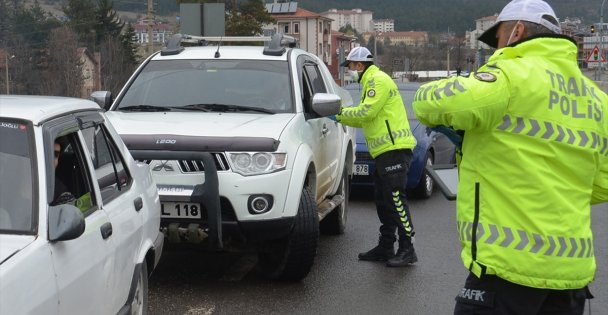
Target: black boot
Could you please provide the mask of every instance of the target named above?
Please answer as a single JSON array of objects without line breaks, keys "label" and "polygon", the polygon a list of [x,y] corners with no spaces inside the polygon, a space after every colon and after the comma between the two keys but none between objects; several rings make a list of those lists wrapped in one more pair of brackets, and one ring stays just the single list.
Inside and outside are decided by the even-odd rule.
[{"label": "black boot", "polygon": [[398,251],[395,256],[387,261],[386,265],[389,267],[401,267],[413,264],[413,263],[417,262],[417,256],[414,249],[412,242],[403,242],[405,243],[400,242]]},{"label": "black boot", "polygon": [[384,246],[378,245],[370,250],[364,253],[360,253],[358,256],[359,260],[368,261],[387,261],[394,256],[394,248],[391,246],[390,248]]}]

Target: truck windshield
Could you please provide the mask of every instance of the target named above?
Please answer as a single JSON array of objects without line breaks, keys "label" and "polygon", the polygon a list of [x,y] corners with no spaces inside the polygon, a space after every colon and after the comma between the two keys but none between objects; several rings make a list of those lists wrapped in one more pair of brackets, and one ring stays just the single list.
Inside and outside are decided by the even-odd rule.
[{"label": "truck windshield", "polygon": [[[127,91],[114,109],[128,111],[134,110],[141,111],[157,111],[152,107],[162,107],[172,111],[183,109],[191,112],[199,109],[203,111],[225,111],[220,105],[232,106],[246,113],[262,113],[267,114],[293,112],[293,105],[288,63],[284,61],[242,60],[202,60],[170,60],[152,61],[148,63],[133,82],[127,87]],[[248,108],[252,110],[242,110]],[[255,110],[257,108],[265,110]]]},{"label": "truck windshield", "polygon": [[31,126],[23,122],[0,118],[0,234],[31,234],[36,232],[35,225],[35,216],[33,204],[33,195],[35,191],[33,173],[34,167],[31,149],[33,140]]}]

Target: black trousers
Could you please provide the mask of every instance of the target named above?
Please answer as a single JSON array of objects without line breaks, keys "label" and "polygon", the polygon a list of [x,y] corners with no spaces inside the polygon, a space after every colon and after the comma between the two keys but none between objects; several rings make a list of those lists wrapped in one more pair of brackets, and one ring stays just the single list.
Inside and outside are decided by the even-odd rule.
[{"label": "black trousers", "polygon": [[565,290],[538,289],[515,284],[492,275],[485,275],[480,278],[470,272],[466,280],[465,286],[456,298],[454,315],[469,315],[473,314],[482,315],[505,315],[509,314],[536,315],[544,314],[549,315],[583,314],[586,300],[593,297],[587,287],[579,289]]},{"label": "black trousers", "polygon": [[412,156],[412,151],[407,149],[386,152],[375,158],[376,169],[373,176],[374,180],[374,196],[378,217],[381,224],[380,229],[380,245],[384,247],[392,247],[396,239],[395,232],[399,235],[399,240],[411,242],[411,238],[414,234],[414,228],[406,198],[406,193],[407,175]]}]

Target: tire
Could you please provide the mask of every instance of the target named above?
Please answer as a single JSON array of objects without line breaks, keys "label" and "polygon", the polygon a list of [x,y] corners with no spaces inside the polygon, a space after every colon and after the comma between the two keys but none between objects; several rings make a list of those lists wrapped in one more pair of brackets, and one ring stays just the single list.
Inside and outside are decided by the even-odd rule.
[{"label": "tire", "polygon": [[140,271],[134,297],[131,306],[131,310],[130,314],[135,315],[144,315],[148,313],[148,281],[147,264],[145,260],[144,260],[141,265]]},{"label": "tire", "polygon": [[[432,178],[428,172],[425,167],[422,172],[420,180],[418,184],[412,191],[413,197],[421,199],[426,199],[430,198],[433,192],[434,188],[434,182]],[[429,152],[426,157],[426,166],[432,166],[433,164],[432,154]]]},{"label": "tire", "polygon": [[346,225],[347,219],[349,198],[350,196],[350,179],[347,171],[345,167],[343,174],[337,194],[344,196],[344,202],[337,207],[320,222],[320,232],[324,234],[333,235],[339,235],[344,233]]},{"label": "tire", "polygon": [[310,190],[303,188],[298,210],[291,233],[286,238],[268,243],[258,250],[258,268],[264,276],[272,280],[298,281],[306,277],[312,267],[317,250],[319,235],[319,224],[317,211],[315,201]]}]

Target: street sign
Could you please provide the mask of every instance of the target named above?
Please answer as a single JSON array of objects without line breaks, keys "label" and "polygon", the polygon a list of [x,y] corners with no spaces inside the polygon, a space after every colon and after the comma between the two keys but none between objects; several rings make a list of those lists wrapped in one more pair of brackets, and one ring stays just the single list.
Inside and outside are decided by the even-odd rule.
[{"label": "street sign", "polygon": [[[597,45],[592,49],[592,50],[591,54],[588,57],[586,61],[587,62],[606,62],[606,61],[605,57],[600,55],[599,49]],[[600,59],[601,57],[601,61]]]}]

